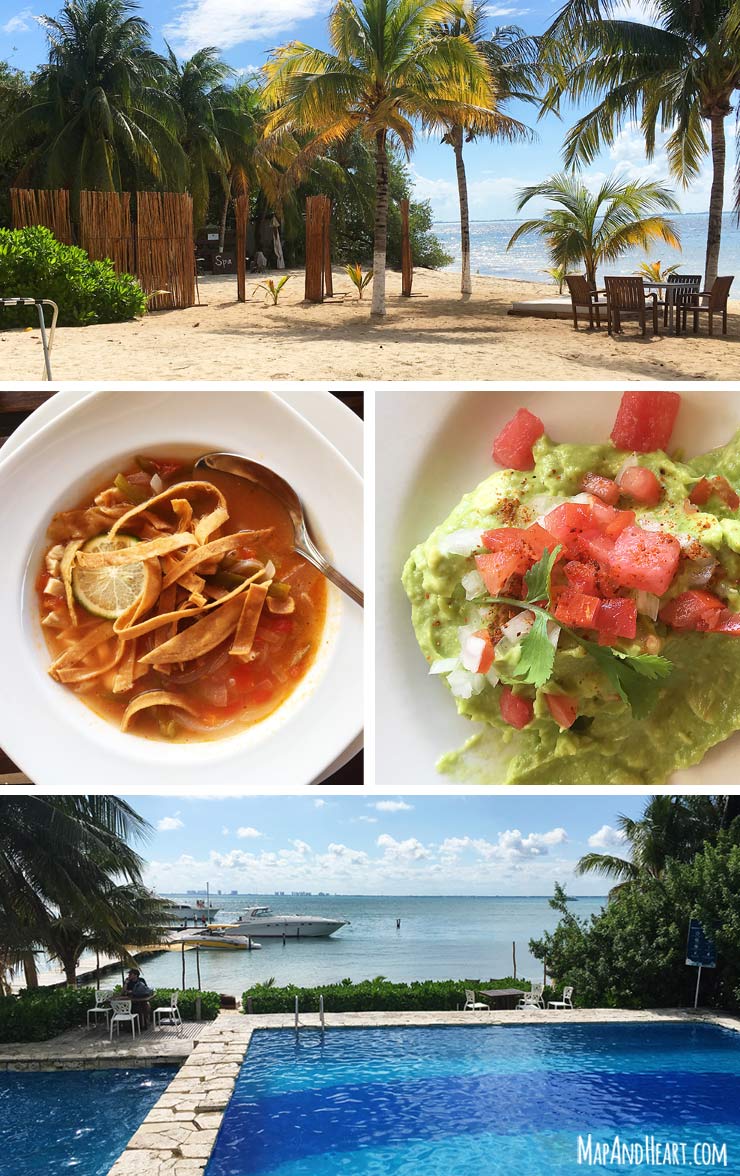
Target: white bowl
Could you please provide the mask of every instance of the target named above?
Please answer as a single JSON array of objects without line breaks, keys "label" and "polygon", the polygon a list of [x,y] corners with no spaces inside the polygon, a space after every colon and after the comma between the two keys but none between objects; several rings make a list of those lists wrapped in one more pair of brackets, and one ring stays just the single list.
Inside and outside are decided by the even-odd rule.
[{"label": "white bowl", "polygon": [[[377,778],[390,789],[412,785],[449,791],[455,782],[435,772],[435,762],[444,753],[460,747],[479,727],[456,713],[450,694],[437,679],[429,676],[412,629],[409,604],[400,581],[402,568],[413,547],[425,540],[464,495],[499,467],[491,459],[492,438],[520,407],[527,407],[541,418],[554,441],[597,443],[608,440],[623,390],[518,389],[514,390],[408,389],[397,387],[376,391],[377,502],[376,509],[376,682]],[[673,385],[683,399],[671,444],[693,456],[728,442],[740,424],[740,393]],[[680,786],[724,787],[737,778],[740,761],[740,732],[710,750],[699,765],[675,773],[663,791]],[[538,790],[533,786],[524,786],[520,791]]]},{"label": "white bowl", "polygon": [[92,480],[108,473],[118,460],[137,452],[197,447],[203,452],[220,448],[240,452],[273,468],[295,487],[325,547],[341,570],[358,584],[362,578],[362,482],[356,473],[334,448],[297,413],[268,391],[167,391],[95,391],[53,419],[0,462],[0,534],[7,536],[0,586],[0,647],[3,652],[4,704],[0,711],[0,745],[37,785],[78,790],[187,785],[212,788],[256,787],[284,791],[312,781],[356,739],[362,727],[362,611],[330,585],[323,644],[310,670],[290,697],[268,719],[237,735],[206,743],[172,745],[121,733],[47,675],[48,655],[38,619],[34,586],[51,514],[74,503]]}]

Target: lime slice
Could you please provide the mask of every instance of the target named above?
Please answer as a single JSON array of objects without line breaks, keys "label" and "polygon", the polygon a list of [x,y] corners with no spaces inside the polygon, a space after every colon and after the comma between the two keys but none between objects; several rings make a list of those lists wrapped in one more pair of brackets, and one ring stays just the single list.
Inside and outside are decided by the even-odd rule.
[{"label": "lime slice", "polygon": [[[144,566],[142,561],[121,566],[93,569],[74,568],[72,575],[72,588],[75,599],[89,613],[105,619],[116,619],[141,595],[144,584]],[[112,538],[106,533],[90,538],[81,549],[87,552],[104,552],[126,548],[140,541],[134,536],[120,533]]]}]

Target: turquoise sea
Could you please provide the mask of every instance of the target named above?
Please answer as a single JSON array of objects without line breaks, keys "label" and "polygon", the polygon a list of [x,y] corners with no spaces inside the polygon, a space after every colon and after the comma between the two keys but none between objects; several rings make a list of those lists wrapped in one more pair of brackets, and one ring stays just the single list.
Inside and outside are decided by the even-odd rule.
[{"label": "turquoise sea", "polygon": [[[506,249],[507,243],[520,222],[516,220],[474,221],[471,225],[472,272],[504,278],[537,281],[549,281],[544,271],[551,265],[545,245],[540,238],[533,237],[520,240],[509,253]],[[706,214],[683,214],[673,216],[682,244],[681,253],[658,242],[647,255],[641,250],[634,250],[609,267],[608,272],[628,274],[643,260],[660,260],[664,265],[678,264],[685,273],[703,274],[708,219]],[[740,231],[735,213],[727,212],[724,216],[720,273],[737,275],[740,285]],[[455,260],[452,269],[458,268],[460,255],[459,222],[434,222],[433,231]]]},{"label": "turquoise sea", "polygon": [[[286,942],[264,939],[260,951],[200,951],[201,987],[238,995],[255,983],[274,977],[277,984],[308,986],[337,982],[346,977],[356,981],[382,975],[391,980],[506,977],[512,973],[512,942],[516,942],[518,977],[539,978],[543,966],[529,955],[528,941],[555,927],[559,918],[543,897],[416,897],[317,895],[299,897],[214,895],[211,902],[220,906],[216,921],[227,922],[250,905],[267,904],[276,912],[339,916],[350,923],[328,939],[307,939]],[[167,953],[142,961],[141,969],[150,985],[181,985],[182,958],[179,953]],[[601,910],[606,900],[600,896],[575,900],[571,909],[583,918]],[[195,952],[185,954],[187,987],[196,982]],[[179,901],[195,902],[193,896],[166,895]]]}]

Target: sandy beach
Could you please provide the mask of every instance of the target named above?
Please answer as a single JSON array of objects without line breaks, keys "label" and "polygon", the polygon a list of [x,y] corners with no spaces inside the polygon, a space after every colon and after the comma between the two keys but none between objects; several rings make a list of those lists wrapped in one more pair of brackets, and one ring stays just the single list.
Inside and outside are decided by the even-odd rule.
[{"label": "sandy beach", "polygon": [[[417,270],[411,300],[400,297],[400,273],[388,274],[388,313],[385,320],[370,319],[368,296],[361,303],[343,269],[335,270],[335,298],[320,305],[303,303],[303,271],[293,271],[276,307],[265,305],[259,293],[245,304],[236,302],[236,278],[208,276],[200,280],[201,305],[185,310],[155,312],[133,322],[58,330],[52,356],[54,380],[240,379],[357,380],[731,380],[740,378],[740,301],[730,302],[729,336],[709,338],[704,315],[698,336],[642,338],[635,322],[627,323],[623,336],[610,339],[606,330],[574,332],[570,321],[507,316],[513,300],[555,296],[557,290],[551,285],[475,276],[473,296],[465,302],[460,293],[457,272]],[[39,380],[43,367],[39,329],[0,332],[0,380]]]}]

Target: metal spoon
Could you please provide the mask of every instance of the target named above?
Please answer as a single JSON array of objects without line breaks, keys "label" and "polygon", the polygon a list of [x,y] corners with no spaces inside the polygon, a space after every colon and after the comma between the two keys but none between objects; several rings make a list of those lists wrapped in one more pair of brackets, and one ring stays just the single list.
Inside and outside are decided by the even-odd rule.
[{"label": "metal spoon", "polygon": [[211,469],[241,477],[259,486],[275,497],[288,512],[293,526],[294,540],[294,550],[314,566],[331,582],[364,608],[364,593],[333,567],[319,550],[310,536],[301,501],[295,491],[287,482],[268,467],[239,455],[223,452],[214,452],[199,457],[194,465],[195,470]]}]

